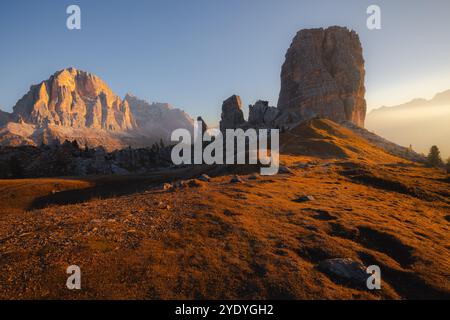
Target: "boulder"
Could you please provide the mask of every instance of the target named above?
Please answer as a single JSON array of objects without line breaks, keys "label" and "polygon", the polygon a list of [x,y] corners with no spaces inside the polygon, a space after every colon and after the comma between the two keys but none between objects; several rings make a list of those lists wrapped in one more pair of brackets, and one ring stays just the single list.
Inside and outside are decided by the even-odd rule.
[{"label": "boulder", "polygon": [[329,259],[319,262],[318,269],[327,274],[332,278],[338,280],[346,280],[358,285],[365,285],[366,282],[369,276],[366,272],[365,266],[358,262],[352,260],[348,258],[337,258],[333,259]]}]

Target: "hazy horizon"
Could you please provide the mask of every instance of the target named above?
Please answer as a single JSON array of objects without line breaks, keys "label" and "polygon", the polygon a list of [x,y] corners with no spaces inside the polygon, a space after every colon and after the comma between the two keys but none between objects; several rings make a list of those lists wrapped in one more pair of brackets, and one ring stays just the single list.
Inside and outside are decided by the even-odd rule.
[{"label": "hazy horizon", "polygon": [[439,99],[416,100],[406,104],[397,106],[391,106],[375,110],[367,115],[366,122],[366,128],[391,141],[404,146],[411,146],[413,150],[420,153],[427,155],[432,145],[437,145],[440,150],[443,161],[450,157],[450,128],[447,123],[450,123],[450,90],[448,90],[445,95],[438,96]]}]

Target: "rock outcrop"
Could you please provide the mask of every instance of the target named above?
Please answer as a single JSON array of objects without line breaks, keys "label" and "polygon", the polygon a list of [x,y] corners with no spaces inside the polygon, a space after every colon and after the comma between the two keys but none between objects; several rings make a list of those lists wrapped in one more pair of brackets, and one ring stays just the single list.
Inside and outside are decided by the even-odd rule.
[{"label": "rock outcrop", "polygon": [[267,101],[258,100],[254,105],[249,105],[249,116],[248,121],[251,126],[264,127],[271,127],[275,125],[275,120],[279,114],[279,108],[269,106],[269,102]]},{"label": "rock outcrop", "polygon": [[361,43],[358,36],[355,32],[342,27],[331,27],[327,29],[307,29],[299,31],[293,40],[285,58],[281,73],[281,88],[278,103],[278,107],[282,113],[277,121],[281,125],[296,124],[315,117],[324,117],[337,122],[350,121],[359,126],[363,127],[365,118],[366,110],[364,79],[365,74]]},{"label": "rock outcrop", "polygon": [[240,97],[236,95],[234,95],[229,98],[223,102],[222,107],[222,111],[220,125],[220,130],[223,131],[227,129],[234,129],[240,127],[246,123],[244,119],[242,108],[242,103]]},{"label": "rock outcrop", "polygon": [[112,92],[110,88],[98,77],[89,73],[70,68],[54,73],[49,79],[31,87],[29,91],[13,108],[13,119],[19,121],[40,126],[53,125],[74,128],[85,128],[102,129],[110,131],[124,131],[136,127],[127,102],[122,100]]},{"label": "rock outcrop", "polygon": [[208,127],[206,123],[201,116],[198,116],[196,121],[199,122],[200,122],[202,131],[201,129],[202,136],[203,138],[204,133],[208,131]]},{"label": "rock outcrop", "polygon": [[269,106],[269,102],[260,100],[253,105],[249,106],[249,114],[248,123],[244,120],[240,98],[235,95],[224,101],[222,108],[221,129],[242,127],[247,126],[263,128],[273,127],[284,128],[291,128],[301,123],[316,117],[327,118],[339,123],[349,121],[360,127],[364,127],[366,109],[364,80],[365,74],[361,43],[357,34],[343,27],[331,27],[327,29],[306,29],[298,32],[286,54],[286,58],[281,71],[281,88],[277,108]]},{"label": "rock outcrop", "polygon": [[11,178],[29,178],[63,176],[82,176],[94,174],[112,174],[149,173],[157,168],[168,167],[172,165],[170,147],[147,148],[137,149],[125,148],[108,153],[103,147],[92,149],[81,146],[76,142],[65,141],[61,144],[56,144],[49,146],[45,145],[37,147],[31,146],[7,147],[0,148],[0,179]]}]

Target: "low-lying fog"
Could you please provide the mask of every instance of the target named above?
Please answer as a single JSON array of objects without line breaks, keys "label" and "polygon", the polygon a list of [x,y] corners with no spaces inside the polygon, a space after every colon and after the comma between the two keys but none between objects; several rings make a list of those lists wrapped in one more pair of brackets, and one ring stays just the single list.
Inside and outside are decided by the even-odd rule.
[{"label": "low-lying fog", "polygon": [[369,113],[366,122],[366,128],[389,140],[404,146],[412,145],[414,150],[421,153],[428,154],[429,150],[432,145],[437,145],[444,160],[450,157],[450,104],[442,105],[431,105],[425,101],[423,106],[395,107],[378,109]]}]

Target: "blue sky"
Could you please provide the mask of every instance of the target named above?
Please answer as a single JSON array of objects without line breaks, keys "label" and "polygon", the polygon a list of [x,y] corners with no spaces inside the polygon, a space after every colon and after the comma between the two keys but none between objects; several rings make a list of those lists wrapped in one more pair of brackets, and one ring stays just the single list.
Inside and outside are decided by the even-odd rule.
[{"label": "blue sky", "polygon": [[[0,2],[0,105],[2,109],[10,111],[15,102],[34,84],[46,79],[57,70],[71,66],[97,74],[121,97],[130,92],[149,101],[168,102],[187,111],[193,116],[202,115],[207,122],[217,123],[220,113],[221,102],[232,94],[239,94],[246,105],[261,99],[269,100],[272,105],[276,105],[280,83],[279,76],[285,53],[295,33],[303,28],[343,25],[355,30],[360,34],[366,62],[366,88],[369,107],[397,104],[415,97],[431,97],[434,93],[450,88],[450,0],[419,1],[395,0],[386,1],[366,0],[331,1],[269,0],[96,0],[82,1],[48,0],[34,1],[16,0]],[[66,27],[66,7],[71,4],[80,5],[82,13],[82,30],[70,32]],[[369,31],[366,26],[366,8],[371,4],[379,4],[382,15],[382,30]]]}]

